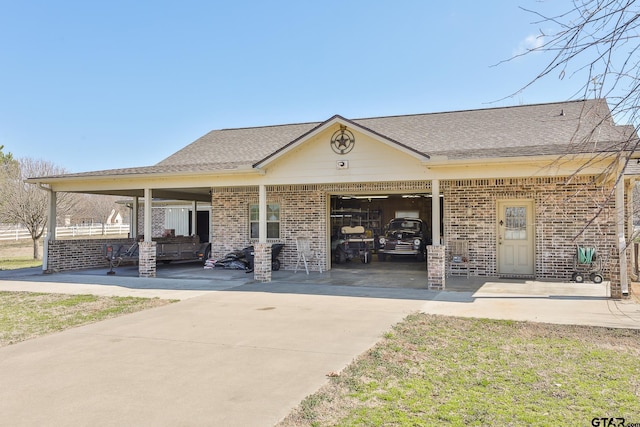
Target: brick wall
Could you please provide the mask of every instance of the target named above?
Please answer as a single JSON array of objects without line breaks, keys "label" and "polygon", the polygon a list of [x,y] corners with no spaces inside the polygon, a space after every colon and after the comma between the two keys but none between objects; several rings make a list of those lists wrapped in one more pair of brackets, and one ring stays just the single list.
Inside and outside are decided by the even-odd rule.
[{"label": "brick wall", "polygon": [[91,268],[99,268],[103,267],[108,268],[109,264],[105,257],[104,250],[105,243],[116,244],[124,244],[129,245],[133,244],[133,239],[95,239],[93,240],[58,240],[48,243],[48,272],[58,272]]},{"label": "brick wall", "polygon": [[251,245],[249,237],[249,207],[253,200],[258,201],[258,187],[227,187],[225,188],[215,188],[212,192],[212,211],[211,220],[212,240],[211,257],[218,259],[228,253]]},{"label": "brick wall", "polygon": [[[572,274],[576,245],[595,246],[605,262],[605,279],[616,279],[619,275],[610,273],[616,264],[616,236],[614,200],[610,193],[610,185],[603,186],[592,177],[574,177],[571,183],[565,178],[484,179],[441,181],[441,191],[444,196],[444,236],[445,244],[453,239],[469,239],[469,249],[472,262],[472,275],[497,276],[496,239],[496,206],[498,200],[518,199],[533,200],[535,213],[535,278],[569,280]],[[280,203],[281,212],[280,239],[269,240],[273,243],[280,242],[286,244],[280,256],[283,269],[293,269],[296,261],[295,236],[300,235],[312,236],[312,248],[324,261],[327,248],[327,199],[330,194],[344,194],[366,192],[430,191],[430,181],[412,181],[351,184],[267,186],[268,202]],[[212,256],[218,258],[236,249],[241,249],[254,243],[249,237],[249,206],[258,202],[258,186],[214,188],[212,194]],[[49,269],[59,271],[108,266],[103,254],[104,240],[52,241],[49,250]],[[164,229],[163,209],[154,209],[154,235]],[[124,239],[113,243],[124,243],[132,241]]]},{"label": "brick wall", "polygon": [[[279,256],[283,269],[293,269],[297,258],[295,239],[297,235],[315,236],[311,242],[312,248],[323,260],[326,255],[326,229],[328,220],[326,210],[326,193],[315,188],[310,190],[305,186],[280,186],[267,188],[268,203],[280,203],[280,238],[267,240],[271,243],[284,243],[285,245]],[[249,237],[249,205],[258,203],[258,187],[248,187],[246,188],[217,188],[212,194],[212,257],[217,258],[223,257],[226,253],[255,244]]]},{"label": "brick wall", "polygon": [[[445,203],[444,213],[444,235],[445,243],[454,239],[468,239],[473,275],[488,276],[497,275],[496,240],[496,208],[498,200],[521,199],[534,201],[535,262],[535,277],[541,279],[554,279],[569,280],[573,271],[573,258],[576,252],[576,245],[596,247],[608,267],[616,244],[614,199],[610,196],[611,186],[603,187],[596,182],[594,177],[574,177],[570,183],[564,178],[487,179],[446,181],[442,185]],[[471,218],[466,214],[469,207],[472,212]],[[604,271],[607,278],[610,271],[609,267]]]},{"label": "brick wall", "polygon": [[[152,237],[161,237],[165,230],[165,226],[166,206],[158,206],[152,208]],[[144,230],[144,208],[141,204],[138,214],[138,234],[143,236]]]},{"label": "brick wall", "polygon": [[[327,229],[329,220],[327,211],[329,194],[335,193],[344,194],[362,192],[401,191],[429,191],[430,181],[412,181],[410,182],[390,182],[319,185],[295,185],[267,186],[268,203],[279,203],[281,211],[280,239],[268,240],[272,243],[284,243],[285,245],[279,257],[283,269],[290,270],[294,269],[297,259],[295,239],[298,235],[311,237],[311,248],[322,261],[327,258]],[[212,257],[219,258],[230,252],[254,244],[249,238],[249,205],[258,203],[258,186],[252,187],[236,187],[214,188],[212,192]],[[317,271],[317,264],[312,262],[311,268]],[[323,264],[323,270],[327,268],[327,264]]]},{"label": "brick wall", "polygon": [[[49,243],[48,260],[48,272],[59,272],[92,268],[109,267],[108,261],[105,259],[104,250],[104,245],[109,244],[118,245],[123,244],[127,247],[134,243],[133,239],[98,239],[74,240],[58,240]],[[160,244],[181,243],[199,243],[199,236],[177,236],[175,237],[154,237],[153,241]]]}]

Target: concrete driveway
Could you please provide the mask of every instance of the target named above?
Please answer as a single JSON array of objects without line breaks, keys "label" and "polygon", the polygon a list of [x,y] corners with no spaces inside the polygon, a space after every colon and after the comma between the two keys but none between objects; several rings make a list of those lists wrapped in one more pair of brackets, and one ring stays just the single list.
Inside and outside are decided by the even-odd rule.
[{"label": "concrete driveway", "polygon": [[[640,306],[631,302],[610,300],[605,285],[483,281],[473,292],[439,292],[420,289],[312,283],[313,275],[263,284],[245,282],[239,275],[205,285],[196,279],[187,280],[96,277],[92,279],[87,275],[61,275],[0,279],[0,290],[36,289],[63,292],[123,293],[185,296],[177,303],[0,348],[0,425],[155,425],[180,425],[271,426],[287,415],[294,406],[326,382],[328,373],[339,371],[378,341],[391,326],[412,312],[421,311],[438,314],[640,328]],[[105,282],[118,279],[119,285]]]}]

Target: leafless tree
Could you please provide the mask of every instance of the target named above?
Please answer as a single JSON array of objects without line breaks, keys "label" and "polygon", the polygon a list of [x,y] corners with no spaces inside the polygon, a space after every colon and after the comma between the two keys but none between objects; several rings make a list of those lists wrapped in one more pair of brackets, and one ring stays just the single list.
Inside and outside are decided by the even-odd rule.
[{"label": "leafless tree", "polygon": [[[636,4],[636,0],[573,0],[565,13],[549,17],[540,11],[526,10],[539,18],[536,24],[557,30],[540,30],[539,36],[541,43],[520,55],[542,51],[553,55],[547,65],[533,80],[523,87],[522,91],[544,78],[556,75],[560,79],[577,77],[583,80],[583,84],[575,96],[583,98],[606,98],[611,106],[612,114],[617,120],[634,124],[638,130],[640,107],[640,4]],[[637,140],[626,141],[619,147],[621,151],[631,152],[637,148]]]},{"label": "leafless tree", "polygon": [[121,208],[116,202],[119,198],[115,196],[84,194],[79,195],[77,206],[73,213],[73,217],[78,222],[94,222],[102,224],[102,234],[104,235],[106,231],[105,227],[108,220],[111,215],[120,212]]},{"label": "leafless tree", "polygon": [[[0,188],[0,219],[4,222],[23,225],[27,228],[33,241],[33,259],[39,259],[38,241],[42,236],[47,225],[49,196],[48,192],[34,185],[25,183],[25,179],[31,177],[64,174],[65,170],[46,161],[27,158],[18,159],[18,167],[3,171],[3,184]],[[62,214],[70,209],[73,203],[74,195],[66,193],[59,193],[57,200],[58,213]]]},{"label": "leafless tree", "polygon": [[[602,118],[603,122],[613,120],[618,123],[629,123],[638,131],[640,114],[640,5],[634,0],[572,0],[567,3],[566,11],[559,14],[548,14],[543,11],[544,3],[540,3],[540,10],[523,9],[535,16],[535,24],[539,26],[538,42],[535,47],[513,57],[508,62],[521,56],[544,52],[550,58],[546,66],[529,82],[511,96],[515,96],[546,78],[577,79],[583,83],[573,98],[606,98],[612,115]],[[634,134],[624,140],[617,141],[608,147],[601,147],[601,153],[583,165],[581,169],[606,156],[612,157],[611,168],[605,173],[613,173],[617,185],[624,178],[618,167],[621,163],[626,169],[632,153],[638,148],[639,141]],[[612,189],[602,202],[602,207],[614,196]],[[571,141],[573,145],[588,143],[589,135],[582,141]]]}]

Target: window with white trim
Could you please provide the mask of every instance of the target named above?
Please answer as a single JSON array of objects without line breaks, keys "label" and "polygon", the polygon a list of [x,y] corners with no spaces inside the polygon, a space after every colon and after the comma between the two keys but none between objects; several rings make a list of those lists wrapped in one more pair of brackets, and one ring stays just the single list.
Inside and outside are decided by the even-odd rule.
[{"label": "window with white trim", "polygon": [[[276,239],[280,238],[280,204],[276,203],[267,203],[267,239]],[[250,207],[250,239],[259,239],[259,204],[252,204]]]}]

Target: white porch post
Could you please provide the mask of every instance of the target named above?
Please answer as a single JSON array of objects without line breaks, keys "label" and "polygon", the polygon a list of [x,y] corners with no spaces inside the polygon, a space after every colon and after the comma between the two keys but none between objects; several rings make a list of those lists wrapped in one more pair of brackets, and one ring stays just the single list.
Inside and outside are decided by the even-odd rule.
[{"label": "white porch post", "polygon": [[156,277],[156,242],[152,240],[152,190],[149,188],[144,188],[144,194],[145,202],[144,209],[144,241],[139,242],[139,277]]},{"label": "white porch post", "polygon": [[431,182],[432,194],[432,245],[427,247],[427,287],[430,289],[439,289],[443,290],[445,288],[446,274],[445,246],[441,245],[440,238],[440,197],[439,180],[435,179]]},{"label": "white porch post", "polygon": [[47,218],[48,230],[48,240],[52,241],[56,240],[56,233],[57,201],[57,193],[52,190],[49,193],[48,220]]},{"label": "white porch post", "polygon": [[624,193],[624,180],[622,176],[620,179],[616,186],[615,191],[616,221],[618,241],[618,250],[620,274],[620,280],[621,292],[623,296],[629,296],[629,290],[627,264],[625,229],[625,216]]},{"label": "white porch post", "polygon": [[47,234],[45,237],[43,244],[43,258],[42,268],[43,272],[48,271],[49,267],[49,242],[56,240],[56,233],[57,201],[57,193],[51,189],[49,192],[49,200],[47,224]]},{"label": "white porch post", "polygon": [[192,236],[198,235],[197,222],[197,201],[194,200],[192,203],[192,232]]},{"label": "white porch post", "polygon": [[131,236],[134,240],[137,239],[138,233],[139,209],[139,200],[136,195],[133,199],[131,214],[130,224]]},{"label": "white porch post", "polygon": [[261,184],[259,187],[259,234],[258,242],[254,246],[254,279],[261,282],[271,282],[271,244],[267,243],[267,192],[265,184]]},{"label": "white porch post", "polygon": [[144,242],[152,242],[152,190],[149,188],[144,188],[144,228],[143,226],[144,233]]},{"label": "white porch post", "polygon": [[265,185],[261,184],[259,187],[259,243],[266,243],[267,239],[267,194]]},{"label": "white porch post", "polygon": [[441,232],[440,227],[440,199],[439,180],[434,179],[431,186],[432,188],[432,246],[440,246],[440,236]]}]

